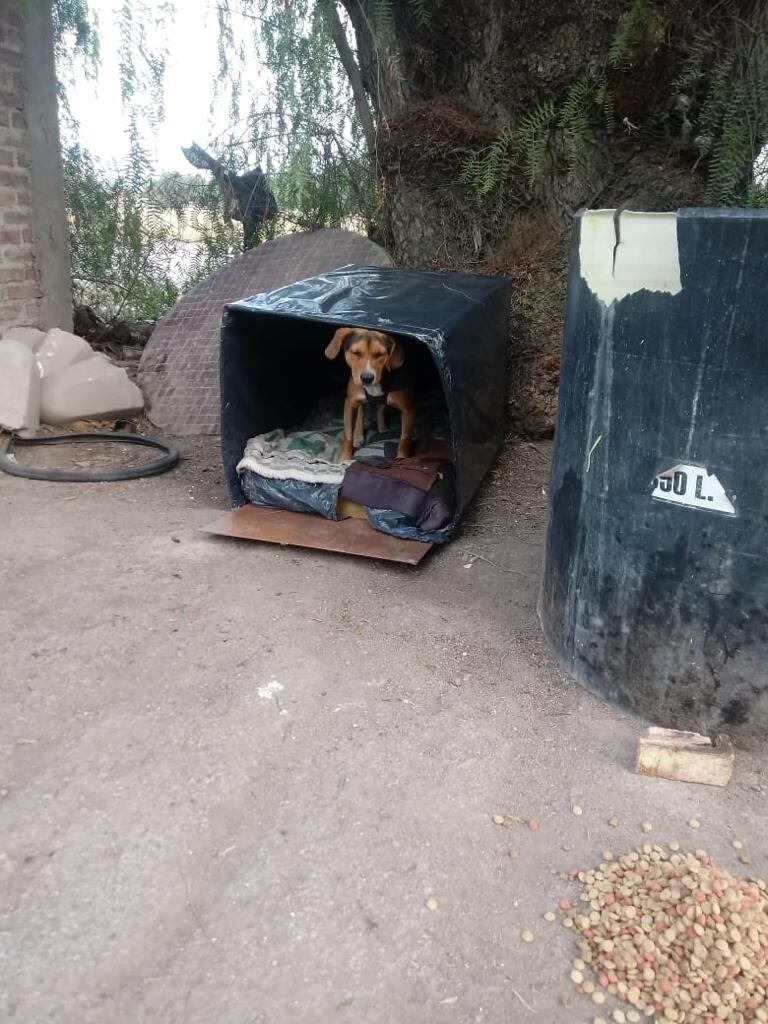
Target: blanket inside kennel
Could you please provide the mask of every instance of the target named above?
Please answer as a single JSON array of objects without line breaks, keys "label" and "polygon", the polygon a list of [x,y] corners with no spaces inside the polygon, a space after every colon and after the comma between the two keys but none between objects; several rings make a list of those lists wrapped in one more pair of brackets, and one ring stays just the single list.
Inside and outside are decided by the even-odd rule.
[{"label": "blanket inside kennel", "polygon": [[[227,306],[224,314],[221,345],[221,427],[223,460],[233,506],[250,502],[297,511],[314,511],[331,519],[343,514],[338,503],[345,478],[351,488],[360,466],[334,468],[333,438],[340,441],[343,398],[349,372],[342,358],[329,362],[323,353],[334,331],[341,326],[355,326],[387,332],[402,341],[415,383],[417,411],[414,460],[445,457],[437,472],[431,507],[414,518],[396,509],[365,508],[370,525],[400,537],[436,541],[448,539],[494,458],[502,436],[504,417],[506,330],[510,285],[507,279],[389,268],[348,267]],[[370,428],[356,461],[383,466],[392,462],[394,443],[399,432],[399,417],[393,411],[387,433],[379,436]],[[315,446],[317,457],[307,479],[305,454]],[[449,512],[440,522],[440,502]],[[397,498],[408,503],[405,489]]]},{"label": "blanket inside kennel", "polygon": [[324,400],[307,418],[300,428],[287,431],[277,429],[250,439],[237,467],[242,492],[253,505],[319,515],[336,522],[351,515],[364,516],[371,527],[404,539],[439,544],[449,539],[455,506],[455,487],[447,412],[442,394],[421,395],[417,407],[416,425],[411,457],[404,459],[395,458],[400,429],[397,415],[392,426],[381,433],[372,421],[365,432],[365,443],[356,450],[353,461],[338,463],[343,433],[339,398]]}]

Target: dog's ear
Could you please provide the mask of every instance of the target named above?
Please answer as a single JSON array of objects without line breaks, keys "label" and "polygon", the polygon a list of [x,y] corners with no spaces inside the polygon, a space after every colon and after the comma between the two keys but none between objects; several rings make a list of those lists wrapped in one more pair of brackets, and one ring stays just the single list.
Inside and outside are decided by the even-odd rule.
[{"label": "dog's ear", "polygon": [[338,356],[345,340],[353,332],[353,328],[338,328],[325,350],[325,355],[327,359],[332,360]]},{"label": "dog's ear", "polygon": [[405,359],[405,351],[403,345],[397,340],[387,335],[390,345],[388,362],[387,364],[389,369],[397,369],[403,366]]}]

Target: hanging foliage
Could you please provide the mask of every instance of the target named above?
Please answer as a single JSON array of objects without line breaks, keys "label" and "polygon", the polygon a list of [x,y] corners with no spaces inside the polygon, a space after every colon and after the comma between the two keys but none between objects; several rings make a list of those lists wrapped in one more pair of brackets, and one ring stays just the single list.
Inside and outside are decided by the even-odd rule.
[{"label": "hanging foliage", "polygon": [[[262,166],[281,213],[258,227],[260,240],[291,231],[343,226],[373,232],[378,211],[374,172],[331,34],[325,4],[298,0],[288,5],[267,0],[212,1],[218,28],[219,72],[212,87],[212,103],[229,112],[229,126],[205,146],[233,176]],[[150,156],[150,139],[162,123],[167,44],[174,16],[173,4],[122,0],[118,13],[120,86],[129,144],[125,167],[109,170],[78,146],[78,126],[65,106],[64,117],[66,195],[70,215],[73,271],[79,295],[106,314],[159,316],[174,302],[179,292],[243,248],[242,230],[230,221],[223,196],[212,181],[192,175],[158,178]],[[64,96],[74,64],[84,61],[91,76],[98,70],[98,30],[84,0],[56,0],[57,56]],[[260,86],[256,97],[244,100],[243,69],[260,67]]]}]

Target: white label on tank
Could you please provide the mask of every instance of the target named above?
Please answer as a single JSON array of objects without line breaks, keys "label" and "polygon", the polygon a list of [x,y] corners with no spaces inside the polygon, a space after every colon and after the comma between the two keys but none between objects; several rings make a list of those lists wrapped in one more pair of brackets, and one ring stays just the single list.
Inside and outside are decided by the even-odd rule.
[{"label": "white label on tank", "polygon": [[686,464],[678,464],[654,477],[652,497],[661,501],[733,515],[737,515],[735,509],[716,475],[703,467]]},{"label": "white label on tank", "polygon": [[581,274],[590,290],[606,305],[642,289],[674,295],[682,290],[677,233],[677,215],[673,213],[651,213],[630,211],[599,210],[585,212],[581,226],[579,255]]}]

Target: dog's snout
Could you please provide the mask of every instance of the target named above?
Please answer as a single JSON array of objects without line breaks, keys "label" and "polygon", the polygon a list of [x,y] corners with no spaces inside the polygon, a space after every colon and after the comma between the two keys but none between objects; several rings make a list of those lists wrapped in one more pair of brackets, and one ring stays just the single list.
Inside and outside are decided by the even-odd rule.
[{"label": "dog's snout", "polygon": [[375,379],[375,374],[370,371],[365,371],[361,373],[360,378],[361,382],[365,385],[369,385],[373,383]]}]

